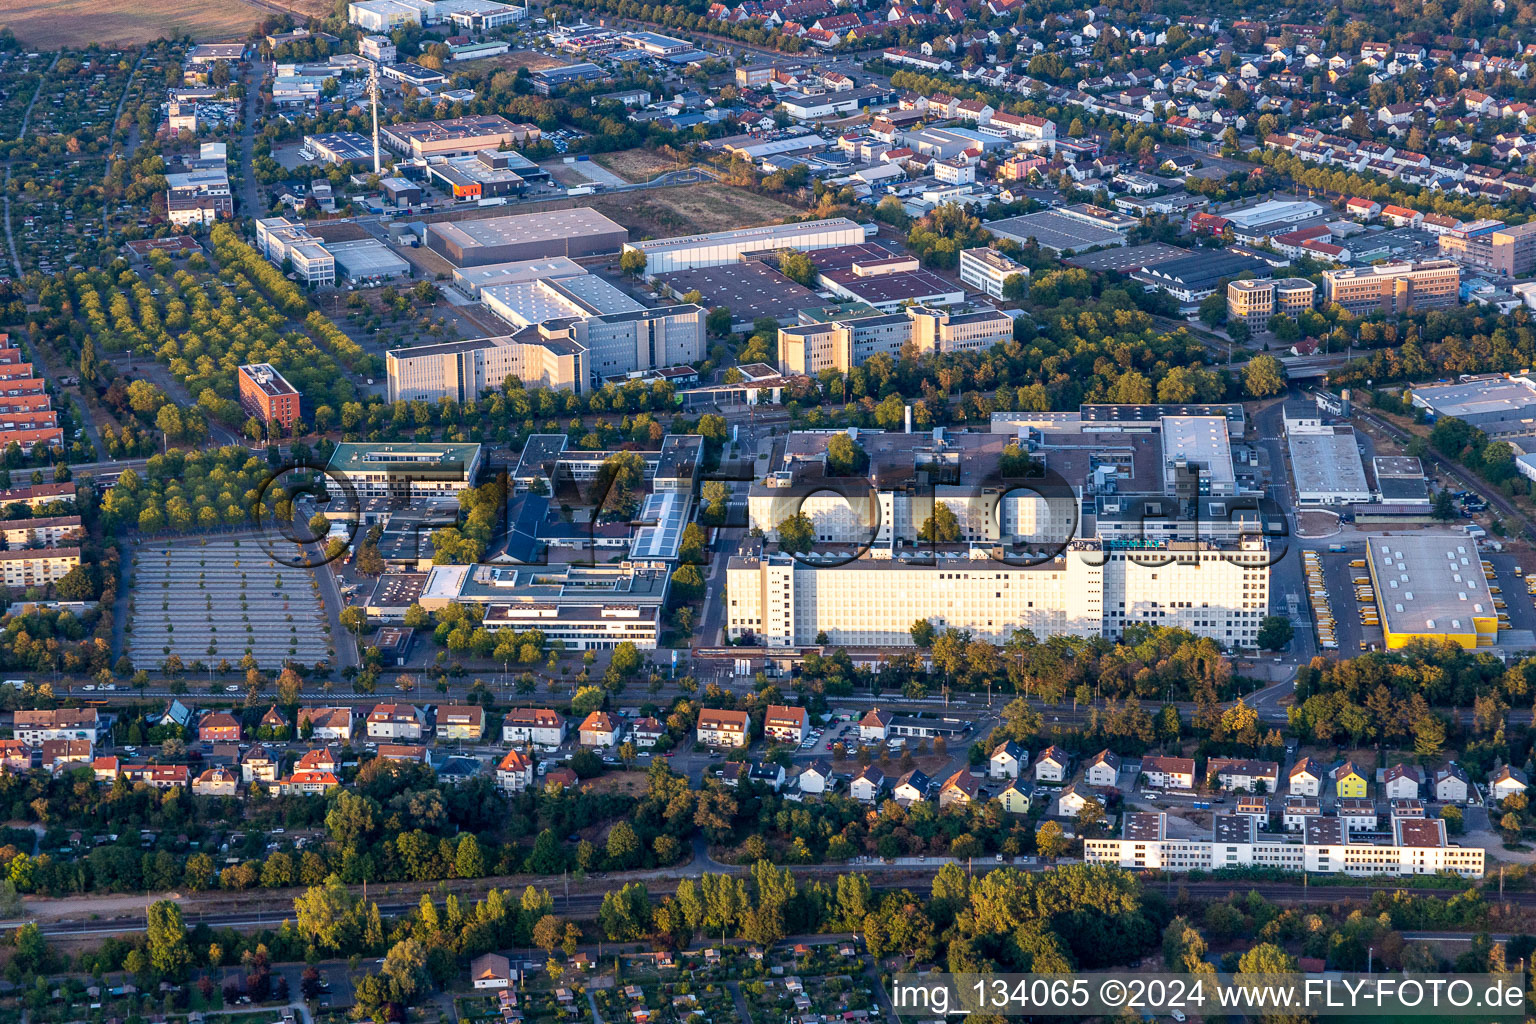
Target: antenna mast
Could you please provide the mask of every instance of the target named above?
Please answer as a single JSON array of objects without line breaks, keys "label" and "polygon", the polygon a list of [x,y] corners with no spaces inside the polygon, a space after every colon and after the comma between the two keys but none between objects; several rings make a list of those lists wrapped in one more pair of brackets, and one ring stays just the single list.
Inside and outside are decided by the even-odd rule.
[{"label": "antenna mast", "polygon": [[378,63],[374,62],[370,73],[369,86],[372,114],[373,171],[376,176],[380,174],[380,157],[377,110],[378,98]]}]

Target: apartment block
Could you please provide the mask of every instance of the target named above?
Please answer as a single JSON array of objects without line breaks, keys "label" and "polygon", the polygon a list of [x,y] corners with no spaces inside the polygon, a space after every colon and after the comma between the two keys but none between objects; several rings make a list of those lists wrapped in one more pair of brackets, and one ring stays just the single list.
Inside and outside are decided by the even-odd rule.
[{"label": "apartment block", "polygon": [[1323,300],[1324,305],[1336,303],[1353,315],[1362,316],[1378,312],[1396,314],[1417,310],[1450,308],[1459,301],[1460,269],[1454,261],[1441,259],[1414,263],[1408,262],[1323,271]]},{"label": "apartment block", "polygon": [[80,549],[76,547],[52,547],[48,548],[0,551],[0,584],[9,587],[23,587],[42,586],[54,583],[80,564]]},{"label": "apartment block", "polygon": [[58,516],[0,521],[0,535],[9,549],[56,547],[61,543],[79,540],[83,535],[80,516]]}]

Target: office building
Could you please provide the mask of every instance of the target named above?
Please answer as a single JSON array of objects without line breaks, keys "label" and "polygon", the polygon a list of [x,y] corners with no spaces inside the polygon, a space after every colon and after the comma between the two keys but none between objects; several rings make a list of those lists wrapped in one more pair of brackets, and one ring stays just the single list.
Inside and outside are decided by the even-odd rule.
[{"label": "office building", "polygon": [[274,367],[267,363],[241,365],[237,372],[239,402],[244,410],[270,428],[275,425],[287,431],[300,417],[300,394]]},{"label": "office building", "polygon": [[541,138],[540,129],[534,124],[515,123],[500,115],[468,115],[458,118],[380,126],[380,139],[385,146],[411,158],[420,159],[471,156],[481,151],[526,144]]},{"label": "office building", "polygon": [[1323,271],[1322,304],[1327,305],[1336,303],[1352,315],[1365,316],[1375,313],[1399,314],[1417,310],[1451,308],[1459,302],[1460,268],[1450,260],[1438,259],[1414,263],[1407,262]]},{"label": "office building", "polygon": [[779,330],[780,371],[786,374],[814,375],[829,367],[845,372],[881,351],[898,360],[905,345],[912,344],[921,352],[985,351],[996,344],[1009,342],[1013,336],[1013,319],[1006,314],[990,308],[974,312],[950,312],[911,305],[901,312],[785,327]]},{"label": "office building", "polygon": [[938,629],[966,629],[973,637],[999,645],[1023,627],[1042,637],[1058,635],[1119,638],[1127,626],[1139,624],[1183,628],[1232,648],[1254,648],[1259,624],[1268,611],[1269,552],[1261,539],[1226,548],[1194,542],[1172,542],[1155,550],[1085,541],[1072,542],[1063,553],[1031,565],[999,561],[988,548],[954,546],[931,555],[919,549],[908,557],[871,554],[838,564],[816,565],[784,553],[751,550],[730,559],[727,568],[726,630],[731,641],[753,638],[770,648],[811,646],[823,632],[828,644],[850,647],[910,647],[912,623],[926,619]]},{"label": "office building", "polygon": [[1436,642],[1449,640],[1467,649],[1492,647],[1497,639],[1497,616],[1494,599],[1480,563],[1477,546],[1471,538],[1423,533],[1368,538],[1367,561],[1388,649],[1398,649],[1419,638]]},{"label": "office building", "polygon": [[1395,818],[1387,832],[1359,831],[1338,817],[1305,816],[1297,833],[1261,831],[1253,814],[1219,814],[1214,817],[1210,838],[1170,838],[1165,813],[1136,812],[1125,815],[1120,838],[1084,840],[1084,862],[1130,869],[1151,869],[1178,873],[1236,868],[1263,868],[1298,873],[1342,874],[1365,877],[1381,875],[1431,875],[1447,872],[1474,879],[1484,877],[1484,849],[1449,844],[1443,820],[1426,818]]},{"label": "office building", "polygon": [[1438,238],[1439,253],[1475,268],[1480,272],[1504,279],[1529,276],[1536,268],[1536,222],[1510,226],[1498,221],[1480,220],[1442,234]]},{"label": "office building", "polygon": [[335,284],[336,275],[336,259],[315,236],[311,235],[303,224],[280,217],[256,219],[256,246],[268,260],[283,269],[286,263],[303,284],[314,286]]},{"label": "office building", "polygon": [[397,47],[389,37],[377,35],[367,35],[359,39],[359,54],[364,57],[379,64],[394,64],[397,59]]},{"label": "office building", "polygon": [[647,256],[646,273],[652,275],[702,267],[719,266],[737,262],[743,255],[784,249],[813,250],[845,245],[862,244],[865,240],[865,232],[862,226],[846,218],[831,219],[730,230],[708,234],[631,242],[624,245],[625,251],[637,251]]},{"label": "office building", "polygon": [[1009,278],[1018,275],[1028,279],[1029,269],[993,248],[981,247],[961,251],[959,259],[959,272],[962,283],[993,298],[1002,298],[1004,286]]},{"label": "office building", "polygon": [[335,447],[327,466],[327,476],[341,479],[359,498],[380,497],[398,497],[404,500],[459,492],[474,484],[481,460],[481,445],[475,444],[420,442],[360,443],[344,442]]},{"label": "office building", "polygon": [[509,335],[390,350],[386,355],[388,397],[390,402],[423,400],[433,402],[446,397],[462,403],[473,400],[487,391],[501,387],[508,376],[515,376],[527,387],[539,387],[585,393],[589,381],[585,350],[562,332],[551,333],[534,326]]},{"label": "office building", "polygon": [[348,21],[368,33],[387,33],[398,27],[411,24],[427,26],[447,21],[466,31],[481,32],[517,22],[526,16],[525,8],[484,0],[357,0],[348,5]]},{"label": "office building", "polygon": [[1429,410],[1435,417],[1453,417],[1481,430],[1492,439],[1536,435],[1536,382],[1527,376],[1491,374],[1461,377],[1456,383],[1415,386],[1410,389],[1412,406]]},{"label": "office building", "polygon": [[427,228],[427,245],[457,267],[474,267],[505,262],[565,256],[573,259],[618,252],[629,236],[626,229],[589,207],[482,219],[432,223]]},{"label": "office building", "polygon": [[1293,319],[1314,307],[1316,287],[1312,282],[1303,278],[1283,278],[1270,280],[1241,280],[1228,282],[1227,291],[1227,308],[1229,321],[1241,320],[1255,333],[1267,331],[1269,321],[1276,312]]}]

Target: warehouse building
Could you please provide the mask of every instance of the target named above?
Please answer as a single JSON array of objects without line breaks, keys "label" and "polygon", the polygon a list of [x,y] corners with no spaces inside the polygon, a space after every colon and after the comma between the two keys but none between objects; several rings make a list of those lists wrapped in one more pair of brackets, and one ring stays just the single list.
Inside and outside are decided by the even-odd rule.
[{"label": "warehouse building", "polygon": [[1465,376],[1454,383],[1414,386],[1410,394],[1412,406],[1428,410],[1436,417],[1453,417],[1481,430],[1492,439],[1536,435],[1536,383],[1529,376],[1491,375]]},{"label": "warehouse building", "polygon": [[1374,493],[1367,480],[1355,433],[1351,426],[1324,426],[1315,430],[1288,432],[1287,441],[1295,482],[1297,501],[1303,504],[1334,505],[1371,502]]},{"label": "warehouse building", "polygon": [[589,207],[565,210],[479,219],[431,223],[427,229],[427,245],[457,267],[474,267],[506,262],[564,256],[574,259],[618,252],[627,240],[628,230]]},{"label": "warehouse building", "polygon": [[861,557],[821,566],[785,553],[749,549],[728,561],[726,625],[730,641],[753,637],[769,647],[800,647],[813,645],[823,632],[831,645],[854,647],[910,647],[912,622],[926,619],[938,628],[968,630],[974,638],[1001,645],[1018,629],[1027,628],[1042,636],[1120,637],[1129,625],[1149,625],[1185,629],[1233,648],[1254,648],[1259,624],[1268,609],[1269,551],[1261,538],[1224,548],[1200,542],[1172,542],[1154,552],[1085,540],[1074,541],[1058,557],[1027,565],[996,560],[983,548],[901,553],[896,557]]},{"label": "warehouse building", "polygon": [[371,164],[373,149],[371,139],[359,133],[346,131],[304,136],[299,155],[300,159],[309,162],[324,162],[338,165],[349,162]]},{"label": "warehouse building", "polygon": [[1497,636],[1497,615],[1475,542],[1469,537],[1424,532],[1367,539],[1368,564],[1388,649],[1398,649],[1417,639],[1435,642],[1451,641],[1467,649],[1493,647]]},{"label": "warehouse building", "polygon": [[1189,313],[1197,310],[1201,302],[1214,293],[1224,280],[1240,277],[1263,278],[1270,276],[1273,268],[1258,258],[1235,252],[1193,253],[1187,256],[1163,261],[1134,273],[1132,277],[1148,286],[1165,292],[1178,301],[1181,312]]},{"label": "warehouse building", "polygon": [[588,271],[567,257],[560,256],[545,259],[517,261],[455,270],[452,278],[453,286],[470,298],[478,299],[483,288],[532,281],[542,279],[555,280],[586,275]]},{"label": "warehouse building", "polygon": [[331,254],[335,261],[335,268],[350,281],[360,285],[381,284],[388,281],[411,277],[411,265],[377,239],[367,238],[323,243],[323,248]]},{"label": "warehouse building", "polygon": [[744,255],[785,249],[808,250],[864,243],[865,228],[846,218],[832,218],[791,224],[746,228],[700,235],[632,242],[624,246],[625,251],[638,251],[647,257],[646,274],[655,275],[696,268],[718,266],[735,263]]},{"label": "warehouse building", "polygon": [[481,287],[480,300],[490,311],[516,328],[567,318],[582,318],[644,310],[644,306],[601,277],[592,274],[555,279],[543,279]]},{"label": "warehouse building", "polygon": [[813,306],[820,301],[816,293],[789,279],[762,261],[747,260],[733,264],[679,271],[655,275],[655,283],[678,298],[696,290],[701,295],[701,304],[710,309],[724,307],[730,311],[733,331],[750,330],[757,319],[770,318],[784,324],[793,322],[801,309]]}]

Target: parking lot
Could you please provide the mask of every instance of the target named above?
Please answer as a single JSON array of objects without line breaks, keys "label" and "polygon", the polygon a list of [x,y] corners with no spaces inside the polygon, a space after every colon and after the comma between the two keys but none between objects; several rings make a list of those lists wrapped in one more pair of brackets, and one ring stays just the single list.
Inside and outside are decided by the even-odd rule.
[{"label": "parking lot", "polygon": [[275,562],[256,537],[248,536],[207,538],[197,541],[155,541],[140,546],[134,553],[132,612],[129,654],[137,666],[157,666],[174,653],[189,667],[195,662],[239,661],[249,653],[263,669],[276,669],[290,661],[311,664],[332,658],[324,610],[312,572]]}]

